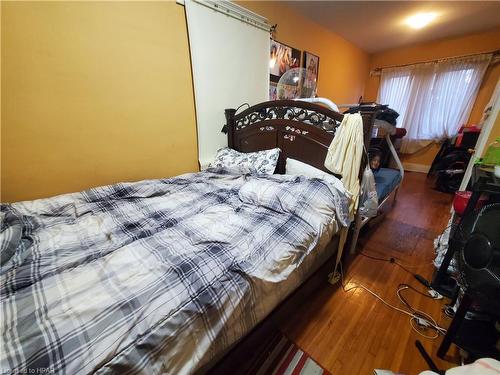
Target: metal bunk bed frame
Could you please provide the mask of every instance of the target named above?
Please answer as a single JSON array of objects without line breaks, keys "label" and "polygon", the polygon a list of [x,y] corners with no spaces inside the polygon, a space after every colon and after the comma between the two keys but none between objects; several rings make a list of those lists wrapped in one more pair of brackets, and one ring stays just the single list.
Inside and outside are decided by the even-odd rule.
[{"label": "metal bunk bed frame", "polygon": [[[391,135],[386,132],[385,137],[388,146],[392,156],[399,170],[401,177],[400,181],[395,187],[378,205],[379,210],[389,199],[394,192],[393,200],[393,204],[395,204],[397,197],[397,193],[401,184],[402,184],[404,177],[404,168],[391,139]],[[358,209],[355,217],[354,224],[352,227],[352,235],[349,248],[351,254],[355,253],[357,242],[361,228],[369,222],[374,217],[365,217],[360,214]],[[339,108],[348,108],[360,105],[358,104],[344,104],[338,105],[326,98],[317,97],[315,98],[308,98],[294,99],[297,100],[322,104],[335,111],[339,111]],[[374,125],[375,129],[377,126],[376,121]]]}]

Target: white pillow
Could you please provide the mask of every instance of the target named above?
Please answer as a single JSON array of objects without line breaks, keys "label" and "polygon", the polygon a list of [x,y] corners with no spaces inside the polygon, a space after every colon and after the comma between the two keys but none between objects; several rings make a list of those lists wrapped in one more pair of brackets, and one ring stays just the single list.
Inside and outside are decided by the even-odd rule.
[{"label": "white pillow", "polygon": [[223,148],[218,150],[214,162],[209,166],[214,167],[221,167],[233,169],[236,169],[244,173],[246,172],[253,173],[272,175],[275,171],[280,152],[280,148],[248,153],[242,153],[230,148]]},{"label": "white pillow", "polygon": [[285,173],[288,175],[301,175],[310,178],[317,178],[322,179],[327,182],[333,185],[339,191],[350,196],[349,192],[345,188],[342,182],[338,178],[319,169],[307,164],[297,160],[291,158],[287,158],[286,161]]}]

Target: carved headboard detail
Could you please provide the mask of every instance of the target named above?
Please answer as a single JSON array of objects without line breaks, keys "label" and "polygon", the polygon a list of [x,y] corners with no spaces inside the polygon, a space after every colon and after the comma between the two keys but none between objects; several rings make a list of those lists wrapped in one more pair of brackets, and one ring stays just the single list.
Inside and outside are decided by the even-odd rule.
[{"label": "carved headboard detail", "polygon": [[270,107],[261,107],[258,105],[250,108],[235,117],[235,129],[240,130],[255,123],[268,120],[275,120],[277,119],[304,122],[309,123],[326,131],[334,133],[342,120],[343,115],[336,112],[334,117],[332,114],[319,112],[317,109],[312,109],[297,107],[297,102],[293,100],[292,104],[295,106],[277,105]]},{"label": "carved headboard detail", "polygon": [[[307,102],[290,100],[280,100],[260,103],[236,114],[234,109],[226,109],[226,113],[228,141],[228,146],[240,152],[254,152],[278,147],[282,150],[275,173],[285,173],[285,159],[290,157],[301,161],[320,169],[329,172],[324,166],[324,162],[328,148],[344,115],[319,105]],[[368,149],[373,123],[374,113],[361,113],[363,118],[365,145]],[[360,170],[362,171],[367,163],[364,159]]]}]

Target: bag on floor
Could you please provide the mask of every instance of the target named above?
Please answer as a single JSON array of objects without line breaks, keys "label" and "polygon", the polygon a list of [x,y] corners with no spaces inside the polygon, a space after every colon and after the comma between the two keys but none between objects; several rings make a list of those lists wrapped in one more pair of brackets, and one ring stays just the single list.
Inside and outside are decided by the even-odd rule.
[{"label": "bag on floor", "polygon": [[378,198],[376,190],[375,179],[372,171],[368,165],[364,170],[361,186],[360,206],[359,210],[361,215],[365,217],[373,217],[377,216],[378,208]]}]

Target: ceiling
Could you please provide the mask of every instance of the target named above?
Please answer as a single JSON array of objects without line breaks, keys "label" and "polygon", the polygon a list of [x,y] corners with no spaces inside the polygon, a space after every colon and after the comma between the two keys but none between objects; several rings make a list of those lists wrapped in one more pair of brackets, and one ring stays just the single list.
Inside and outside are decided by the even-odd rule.
[{"label": "ceiling", "polygon": [[[500,26],[500,2],[496,1],[286,1],[288,5],[308,18],[336,33],[370,53],[377,52],[401,46],[482,31]],[[405,18],[420,12],[437,12],[437,18],[428,26],[418,30],[413,29],[405,24]]]}]

